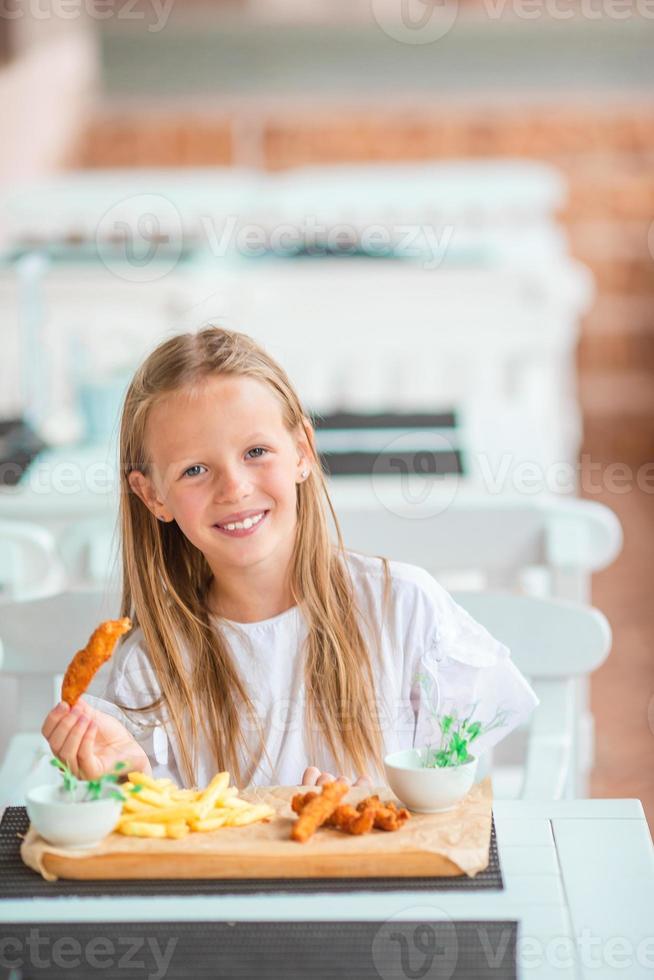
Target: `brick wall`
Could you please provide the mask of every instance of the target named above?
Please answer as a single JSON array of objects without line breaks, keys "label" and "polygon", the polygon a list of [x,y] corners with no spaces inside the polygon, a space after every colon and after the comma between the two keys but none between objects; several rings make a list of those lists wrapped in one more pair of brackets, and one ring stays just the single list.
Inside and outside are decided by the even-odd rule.
[{"label": "brick wall", "polygon": [[654,105],[608,106],[583,104],[500,109],[469,105],[447,113],[424,109],[407,110],[275,109],[237,113],[122,111],[100,111],[90,123],[78,155],[83,166],[157,166],[246,164],[274,169],[312,163],[418,160],[469,157],[525,157],[551,161],[567,175],[570,196],[562,218],[568,230],[573,253],[593,270],[599,292],[597,304],[585,320],[579,351],[580,390],[585,419],[586,451],[611,459],[638,461],[654,458],[654,170]]}]

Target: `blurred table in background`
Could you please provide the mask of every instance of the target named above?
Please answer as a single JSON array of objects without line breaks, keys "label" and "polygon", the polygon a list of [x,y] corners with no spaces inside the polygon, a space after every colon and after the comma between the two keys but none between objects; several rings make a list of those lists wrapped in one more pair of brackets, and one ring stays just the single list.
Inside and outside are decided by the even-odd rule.
[{"label": "blurred table in background", "polygon": [[542,468],[577,460],[581,429],[574,374],[579,322],[593,295],[588,270],[571,259],[555,213],[565,200],[564,180],[552,166],[520,160],[463,160],[444,163],[308,167],[271,174],[244,168],[96,171],[66,174],[24,189],[6,201],[10,244],[0,274],[0,305],[7,356],[17,367],[1,397],[0,416],[23,413],[46,440],[54,445],[108,439],[115,430],[120,399],[131,372],[147,351],[168,334],[212,322],[250,334],[284,365],[306,405],[316,412],[455,412],[465,430],[466,450],[492,468],[525,460]]}]

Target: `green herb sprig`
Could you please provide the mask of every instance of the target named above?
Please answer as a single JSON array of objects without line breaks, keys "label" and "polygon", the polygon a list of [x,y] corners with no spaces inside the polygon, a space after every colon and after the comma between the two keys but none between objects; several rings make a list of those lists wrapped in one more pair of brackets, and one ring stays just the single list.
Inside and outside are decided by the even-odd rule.
[{"label": "green herb sprig", "polygon": [[461,719],[456,710],[440,716],[434,709],[432,697],[433,689],[433,678],[426,674],[417,674],[416,678],[421,684],[430,715],[437,721],[441,734],[440,745],[436,748],[428,744],[424,768],[437,768],[452,767],[464,764],[470,760],[469,746],[481,735],[499,727],[505,726],[511,713],[509,710],[499,708],[492,720],[485,725],[478,720],[472,720],[479,703],[475,702],[470,709],[467,717]]},{"label": "green herb sprig", "polygon": [[[122,761],[116,763],[112,771],[92,780],[79,780],[72,772],[68,764],[54,756],[49,763],[58,769],[62,775],[64,792],[72,796],[80,785],[86,787],[85,794],[80,802],[111,798],[123,801],[126,797],[125,792],[117,788],[103,793],[106,784],[116,784],[123,770],[127,768],[127,763]],[[139,784],[129,787],[128,794],[139,793],[143,787]]]}]

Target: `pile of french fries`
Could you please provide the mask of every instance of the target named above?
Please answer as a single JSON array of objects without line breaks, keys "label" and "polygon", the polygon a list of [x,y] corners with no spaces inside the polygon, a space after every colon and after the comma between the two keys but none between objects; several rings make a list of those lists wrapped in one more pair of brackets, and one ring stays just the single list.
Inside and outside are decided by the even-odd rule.
[{"label": "pile of french fries", "polygon": [[121,815],[115,831],[128,836],[137,837],[181,839],[193,831],[202,832],[214,831],[224,826],[237,827],[272,818],[276,812],[267,804],[253,804],[239,798],[237,787],[229,787],[230,775],[227,771],[216,774],[204,790],[179,789],[172,780],[165,778],[155,779],[143,773],[134,771],[129,773],[123,789],[127,791]]}]

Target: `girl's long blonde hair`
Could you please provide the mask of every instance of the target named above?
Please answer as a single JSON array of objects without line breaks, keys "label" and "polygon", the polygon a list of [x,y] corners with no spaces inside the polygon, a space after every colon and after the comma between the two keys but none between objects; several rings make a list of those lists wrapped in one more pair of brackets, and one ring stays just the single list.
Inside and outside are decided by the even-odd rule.
[{"label": "girl's long blonde hair", "polygon": [[[233,660],[224,633],[210,622],[206,596],[213,574],[204,556],[185,536],[175,522],[160,523],[130,487],[129,476],[133,470],[152,475],[144,436],[150,410],[158,400],[181,389],[191,389],[211,375],[248,376],[268,385],[279,398],[288,432],[306,434],[315,459],[309,478],[297,486],[297,530],[291,565],[291,589],[308,628],[305,653],[306,710],[304,720],[310,750],[314,753],[318,733],[342,772],[364,773],[371,766],[381,772],[383,753],[371,652],[364,640],[341,535],[314,446],[312,427],[284,370],[247,335],[210,326],[198,332],[177,335],[161,343],[138,369],[127,391],[121,419],[120,446],[122,569],[122,616],[130,616],[143,633],[144,647],[159,681],[161,696],[153,703],[136,710],[147,711],[164,704],[181,749],[183,776],[193,786],[201,737],[214,753],[216,771],[228,769],[237,785],[244,785],[266,751],[263,731]],[[259,730],[259,745],[252,758],[241,728],[245,712]],[[327,509],[335,526],[336,544],[329,537]],[[182,644],[192,652],[190,671],[183,660]],[[386,579],[385,600],[389,589],[388,566],[384,560]],[[239,760],[251,756],[246,773]],[[315,754],[306,764],[316,763]]]}]

